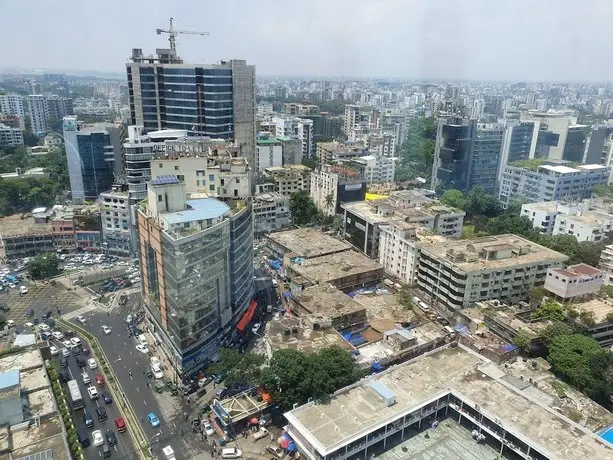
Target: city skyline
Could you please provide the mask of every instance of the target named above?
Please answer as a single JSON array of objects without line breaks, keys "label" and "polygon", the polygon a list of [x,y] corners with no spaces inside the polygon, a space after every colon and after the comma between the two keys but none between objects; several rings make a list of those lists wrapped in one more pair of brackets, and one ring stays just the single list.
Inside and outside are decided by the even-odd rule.
[{"label": "city skyline", "polygon": [[206,5],[189,5],[179,2],[105,2],[105,8],[87,5],[66,11],[57,0],[40,4],[29,1],[10,0],[3,6],[8,18],[30,17],[31,28],[18,27],[19,21],[8,22],[0,33],[6,44],[17,41],[18,45],[2,50],[2,66],[18,69],[47,69],[94,70],[120,74],[132,48],[142,48],[146,54],[168,46],[167,35],[156,35],[155,28],[167,28],[169,16],[175,17],[175,28],[210,32],[209,36],[177,36],[178,54],[190,63],[216,62],[222,59],[244,59],[257,66],[258,75],[328,77],[483,80],[510,81],[609,81],[613,65],[604,58],[613,35],[606,22],[613,5],[602,0],[593,0],[580,5],[569,1],[518,2],[498,4],[483,0],[472,0],[459,6],[448,0],[424,1],[381,0],[376,2],[316,1],[306,4],[282,4],[275,0],[246,4],[230,1],[219,4],[209,11]]}]

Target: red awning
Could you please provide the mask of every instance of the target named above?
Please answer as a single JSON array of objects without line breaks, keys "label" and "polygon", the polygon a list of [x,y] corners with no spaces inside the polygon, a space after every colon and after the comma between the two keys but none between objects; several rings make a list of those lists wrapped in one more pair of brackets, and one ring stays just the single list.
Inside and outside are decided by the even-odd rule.
[{"label": "red awning", "polygon": [[257,301],[252,301],[249,306],[247,310],[236,326],[239,331],[243,332],[252,319],[255,313],[257,306]]}]

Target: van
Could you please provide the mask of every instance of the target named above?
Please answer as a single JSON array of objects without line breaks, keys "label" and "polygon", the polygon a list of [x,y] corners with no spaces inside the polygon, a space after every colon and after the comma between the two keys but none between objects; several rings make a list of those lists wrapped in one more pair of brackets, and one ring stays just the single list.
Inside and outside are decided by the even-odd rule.
[{"label": "van", "polygon": [[103,458],[106,458],[111,456],[111,452],[110,447],[108,444],[104,444],[102,447],[102,454]]},{"label": "van", "polygon": [[242,451],[237,448],[234,447],[230,448],[223,448],[222,451],[222,459],[233,459],[242,458]]},{"label": "van", "polygon": [[141,334],[137,336],[138,343],[141,345],[145,345],[146,346],[148,345],[148,341],[147,340],[143,334]]},{"label": "van", "polygon": [[84,447],[88,447],[90,444],[90,440],[86,431],[82,429],[78,429],[80,430],[77,430],[77,438],[80,444]]},{"label": "van", "polygon": [[450,326],[444,326],[443,328],[447,333],[452,334],[455,332]]}]

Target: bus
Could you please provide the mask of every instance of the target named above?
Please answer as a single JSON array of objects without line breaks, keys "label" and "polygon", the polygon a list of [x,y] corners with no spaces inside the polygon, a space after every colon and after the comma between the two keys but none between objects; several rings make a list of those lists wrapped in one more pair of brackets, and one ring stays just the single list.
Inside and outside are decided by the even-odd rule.
[{"label": "bus", "polygon": [[67,385],[69,390],[69,399],[72,410],[80,409],[84,407],[84,402],[80,391],[79,386],[77,381],[73,379],[73,380],[68,381]]}]

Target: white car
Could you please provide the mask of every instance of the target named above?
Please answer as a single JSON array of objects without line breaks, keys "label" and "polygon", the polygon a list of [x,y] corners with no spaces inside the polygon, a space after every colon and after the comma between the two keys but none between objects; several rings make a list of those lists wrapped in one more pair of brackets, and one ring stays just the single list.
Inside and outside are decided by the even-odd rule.
[{"label": "white car", "polygon": [[74,347],[73,342],[69,341],[71,340],[66,340],[61,343],[65,346],[65,347],[70,349]]},{"label": "white car", "polygon": [[94,430],[92,434],[94,447],[95,446],[100,446],[104,444],[104,439],[101,430]]},{"label": "white car", "polygon": [[259,330],[261,326],[261,323],[255,323],[253,327],[252,326],[252,331],[254,334],[258,333]]},{"label": "white car", "polygon": [[70,341],[74,347],[79,346],[81,345],[81,341],[78,337],[74,337],[70,339]]},{"label": "white car", "polygon": [[207,422],[208,423],[204,423],[204,429],[206,436],[212,436],[215,432],[211,424]]},{"label": "white car", "polygon": [[155,378],[158,379],[160,379],[164,377],[164,376],[163,372],[159,366],[153,366],[152,370]]},{"label": "white car", "polygon": [[80,315],[76,317],[76,320],[80,322],[81,324],[85,324],[87,321],[85,317],[81,315]]},{"label": "white car", "polygon": [[68,357],[70,356],[70,352],[67,348],[63,348],[61,349],[62,355],[62,356],[67,358]]},{"label": "white car", "polygon": [[15,321],[13,320],[8,320],[7,323],[6,323],[9,328],[15,327]]},{"label": "white car", "polygon": [[149,353],[148,347],[146,345],[140,344],[138,345],[136,345],[136,349],[141,352],[146,354]]},{"label": "white car", "polygon": [[91,386],[87,388],[87,389],[90,399],[93,400],[99,399],[99,395],[97,390],[95,386]]},{"label": "white car", "polygon": [[27,287],[22,285],[22,286],[19,287],[20,295],[23,295],[28,293],[28,291]]},{"label": "white car", "polygon": [[89,384],[91,381],[91,379],[88,373],[87,372],[83,372],[81,375],[82,379],[84,384]]},{"label": "white car", "polygon": [[31,322],[26,322],[25,325],[27,327],[32,327],[35,325]]},{"label": "white car", "polygon": [[55,356],[59,354],[59,351],[57,347],[53,346],[50,347],[50,352],[52,356]]},{"label": "white car", "polygon": [[40,331],[45,332],[47,332],[51,329],[50,328],[47,324],[42,323],[44,324],[40,324],[39,327]]},{"label": "white car", "polygon": [[98,365],[94,358],[89,358],[87,362],[90,369],[94,369],[98,367]]},{"label": "white car", "polygon": [[53,330],[52,335],[55,339],[60,340],[64,338],[64,334],[62,332],[58,331],[54,331]]},{"label": "white car", "polygon": [[107,326],[108,325],[103,325],[102,327],[102,331],[107,335],[111,334],[111,327]]}]

